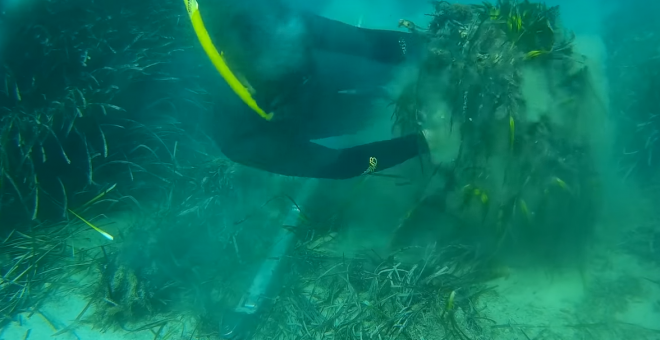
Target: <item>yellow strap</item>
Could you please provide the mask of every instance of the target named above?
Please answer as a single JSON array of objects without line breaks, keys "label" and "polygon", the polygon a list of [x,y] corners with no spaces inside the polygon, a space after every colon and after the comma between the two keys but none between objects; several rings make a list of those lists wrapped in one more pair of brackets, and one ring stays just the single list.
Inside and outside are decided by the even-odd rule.
[{"label": "yellow strap", "polygon": [[211,39],[203,23],[199,10],[199,6],[196,0],[183,0],[185,5],[195,32],[204,50],[220,74],[236,94],[253,110],[263,118],[267,120],[271,120],[274,113],[267,113],[262,109],[258,105],[251,95],[249,91],[238,79],[228,66],[225,61],[222,54],[218,52]]}]

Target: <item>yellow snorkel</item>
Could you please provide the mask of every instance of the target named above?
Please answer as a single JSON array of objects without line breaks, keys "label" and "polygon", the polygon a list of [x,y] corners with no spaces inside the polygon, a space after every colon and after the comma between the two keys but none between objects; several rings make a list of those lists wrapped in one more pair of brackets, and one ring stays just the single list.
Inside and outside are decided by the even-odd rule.
[{"label": "yellow snorkel", "polygon": [[263,118],[270,121],[273,117],[273,113],[266,113],[256,102],[252,97],[248,88],[241,83],[225,62],[222,52],[218,52],[211,39],[203,23],[199,10],[199,6],[196,0],[183,0],[185,5],[195,32],[204,50],[220,74],[225,80],[231,88],[242,100],[246,104],[253,110]]}]

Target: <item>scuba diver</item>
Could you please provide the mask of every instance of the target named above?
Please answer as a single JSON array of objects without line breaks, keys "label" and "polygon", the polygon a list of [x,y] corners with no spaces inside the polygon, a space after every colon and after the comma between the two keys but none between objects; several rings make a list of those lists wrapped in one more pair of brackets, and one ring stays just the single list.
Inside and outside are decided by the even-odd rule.
[{"label": "scuba diver", "polygon": [[[210,134],[226,157],[237,163],[287,176],[333,179],[348,179],[369,172],[384,170],[429,152],[425,136],[421,133],[345,148],[336,149],[317,144],[314,140],[353,134],[370,125],[383,112],[375,112],[373,104],[387,95],[384,85],[390,80],[394,67],[419,57],[424,43],[420,36],[404,32],[361,28],[289,7],[282,2],[273,0],[211,1],[190,4],[191,0],[184,0],[201,43],[219,71],[236,95],[218,100],[213,115]],[[219,52],[215,59],[210,44]],[[208,41],[202,37],[208,31]]]}]

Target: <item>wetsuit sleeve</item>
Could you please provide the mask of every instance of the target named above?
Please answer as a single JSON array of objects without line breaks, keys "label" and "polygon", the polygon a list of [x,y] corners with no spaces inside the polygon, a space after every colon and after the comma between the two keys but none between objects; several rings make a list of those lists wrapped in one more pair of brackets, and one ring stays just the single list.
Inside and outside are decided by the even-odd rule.
[{"label": "wetsuit sleeve", "polygon": [[371,59],[380,62],[392,64],[399,63],[410,57],[420,56],[424,42],[422,37],[409,33],[387,30],[368,29],[358,27],[307,12],[304,16],[312,40],[311,44],[314,48]]},{"label": "wetsuit sleeve", "polygon": [[428,148],[423,136],[414,134],[384,141],[380,141],[343,149],[333,149],[309,141],[292,139],[283,135],[281,131],[270,134],[262,132],[248,138],[234,139],[225,145],[221,145],[222,152],[234,162],[281,175],[312,178],[337,179],[346,179],[362,175],[369,167],[370,157],[375,157],[378,163],[376,171],[385,170],[423,153],[427,152]]}]

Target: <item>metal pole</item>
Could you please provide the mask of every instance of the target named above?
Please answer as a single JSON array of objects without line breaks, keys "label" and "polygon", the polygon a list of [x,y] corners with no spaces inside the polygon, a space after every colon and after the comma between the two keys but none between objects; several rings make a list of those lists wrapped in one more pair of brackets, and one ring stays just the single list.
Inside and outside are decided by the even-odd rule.
[{"label": "metal pole", "polygon": [[[288,228],[281,227],[267,257],[261,265],[249,288],[235,308],[225,315],[220,325],[220,336],[224,339],[238,340],[248,338],[256,327],[260,317],[272,304],[282,287],[289,262],[289,251],[295,244],[295,234]],[[301,221],[301,210],[292,202],[282,225],[289,227],[298,227]],[[316,180],[310,179],[303,184],[298,196],[297,203],[303,206],[307,205],[310,197],[316,187]]]}]

